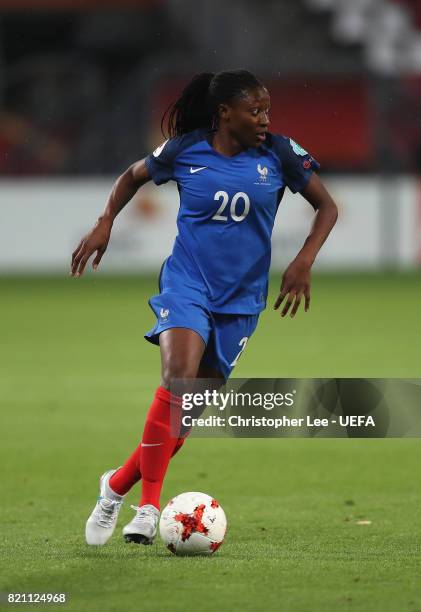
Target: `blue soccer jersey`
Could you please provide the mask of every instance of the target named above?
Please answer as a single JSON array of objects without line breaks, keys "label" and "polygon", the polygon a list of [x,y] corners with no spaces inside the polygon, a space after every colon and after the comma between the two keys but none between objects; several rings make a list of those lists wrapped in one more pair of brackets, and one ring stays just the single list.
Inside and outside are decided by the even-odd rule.
[{"label": "blue soccer jersey", "polygon": [[150,176],[157,186],[173,179],[177,183],[180,199],[180,206],[177,219],[178,232],[171,255],[165,260],[160,277],[160,290],[189,296],[203,304],[213,313],[256,314],[265,308],[268,289],[268,275],[271,257],[271,238],[275,217],[286,186],[294,193],[303,190],[313,171],[319,169],[319,163],[289,137],[267,133],[265,142],[257,148],[249,148],[229,158],[212,148],[212,131],[200,128],[181,136],[169,139],[144,160]]}]

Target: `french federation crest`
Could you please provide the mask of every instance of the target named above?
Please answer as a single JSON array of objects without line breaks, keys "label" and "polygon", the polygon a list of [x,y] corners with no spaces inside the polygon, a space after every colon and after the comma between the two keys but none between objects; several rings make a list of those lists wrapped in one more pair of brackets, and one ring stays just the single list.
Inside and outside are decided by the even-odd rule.
[{"label": "french federation crest", "polygon": [[303,156],[308,154],[306,150],[303,148],[291,138],[289,138],[290,143],[294,151],[297,155]]},{"label": "french federation crest", "polygon": [[160,317],[162,321],[162,322],[166,322],[168,320],[169,310],[170,309],[166,309],[162,308],[160,310]]},{"label": "french federation crest", "polygon": [[259,174],[259,180],[263,182],[266,182],[268,174],[268,168],[264,166],[263,168],[260,163],[257,165],[257,169]]}]

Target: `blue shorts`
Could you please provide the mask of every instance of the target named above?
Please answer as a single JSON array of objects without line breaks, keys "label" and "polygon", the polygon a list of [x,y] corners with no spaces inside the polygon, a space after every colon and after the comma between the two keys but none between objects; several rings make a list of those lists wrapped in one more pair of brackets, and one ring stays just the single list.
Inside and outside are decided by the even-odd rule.
[{"label": "blue shorts", "polygon": [[179,293],[165,292],[150,298],[148,302],[157,317],[157,321],[154,327],[143,336],[152,343],[159,345],[159,335],[162,331],[172,328],[186,328],[194,330],[203,338],[206,346],[201,364],[220,370],[223,377],[227,380],[246,346],[248,340],[255,330],[260,313],[247,315],[239,314],[226,314],[211,312],[201,303]]}]

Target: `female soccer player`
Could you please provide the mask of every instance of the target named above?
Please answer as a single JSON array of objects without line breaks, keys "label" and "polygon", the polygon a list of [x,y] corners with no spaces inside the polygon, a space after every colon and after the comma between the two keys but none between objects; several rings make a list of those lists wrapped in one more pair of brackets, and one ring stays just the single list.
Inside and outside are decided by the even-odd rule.
[{"label": "female soccer player", "polygon": [[73,252],[70,275],[81,276],[89,259],[96,252],[92,265],[96,270],[107,247],[114,219],[139,188],[151,179],[158,185],[174,180],[178,185],[180,204],[177,222],[178,230],[172,253],[163,264],[159,279],[159,293],[148,301],[157,318],[155,326],[144,335],[147,340],[160,346],[162,367],[160,383],[148,412],[141,442],[121,468],[106,471],[100,478],[100,495],[86,525],[87,544],[104,545],[113,533],[124,496],[137,481],[142,480],[142,495],[134,519],[122,529],[125,540],[150,545],[156,535],[160,506],[160,492],[170,459],[183,444],[185,435],[176,439],[170,435],[170,402],[180,398],[171,394],[171,380],[179,379],[211,378],[219,386],[227,379],[257,325],[259,314],[266,306],[271,248],[271,234],[277,210],[286,186],[294,193],[301,192],[316,212],[312,228],[302,248],[284,273],[274,310],[284,304],[280,315],[294,317],[303,299],[306,312],[310,304],[310,268],[337,219],[337,207],[315,172],[320,167],[317,161],[292,139],[268,132],[270,99],[268,89],[248,70],[196,74],[171,109],[168,118],[169,138],[148,156],[129,167],[116,181],[103,214]]}]

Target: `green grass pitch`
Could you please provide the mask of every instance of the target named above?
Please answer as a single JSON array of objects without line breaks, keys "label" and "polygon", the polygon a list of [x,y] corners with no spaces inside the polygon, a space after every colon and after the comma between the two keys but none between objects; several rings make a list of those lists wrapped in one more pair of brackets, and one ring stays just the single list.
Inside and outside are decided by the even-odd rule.
[{"label": "green grass pitch", "polygon": [[[1,503],[1,592],[68,592],[70,600],[64,609],[81,611],[236,610],[336,611],[343,610],[421,611],[421,543],[420,440],[190,439],[172,462],[164,487],[162,502],[183,491],[197,490],[213,494],[225,508],[229,524],[225,543],[212,558],[175,558],[158,539],[152,547],[126,545],[119,530],[134,515],[129,505],[138,501],[139,487],[129,493],[114,537],[103,549],[86,546],[83,527],[96,499],[99,475],[106,469],[120,465],[139,440],[146,410],[159,380],[159,351],[142,338],[154,321],[146,299],[156,292],[156,278],[112,277],[90,271],[81,278],[1,278],[0,283],[2,314],[0,369],[2,498]],[[235,377],[421,377],[420,274],[373,275],[315,276],[310,313],[283,320],[271,309],[278,283],[272,278],[269,305],[236,370]]]}]

